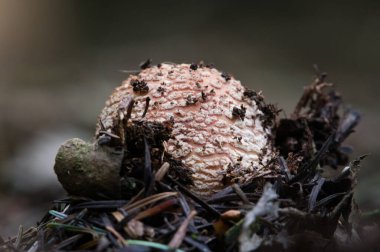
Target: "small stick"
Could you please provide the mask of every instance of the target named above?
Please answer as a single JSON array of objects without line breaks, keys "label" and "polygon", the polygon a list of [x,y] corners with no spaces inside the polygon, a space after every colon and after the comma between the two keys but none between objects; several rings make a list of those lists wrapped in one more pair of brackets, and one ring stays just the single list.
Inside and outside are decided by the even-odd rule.
[{"label": "small stick", "polygon": [[161,203],[156,205],[153,207],[141,212],[137,214],[137,216],[132,219],[137,221],[148,217],[149,217],[153,216],[164,211],[177,204],[178,202],[178,200],[174,198],[170,199],[169,199]]},{"label": "small stick", "polygon": [[149,98],[151,97],[146,97],[146,103],[145,108],[143,113],[142,118],[144,118],[147,112],[149,107],[149,103],[151,99]]},{"label": "small stick", "polygon": [[365,220],[380,217],[380,209],[376,209],[374,210],[362,213],[361,216],[362,219],[367,219]]},{"label": "small stick", "polygon": [[173,248],[177,248],[181,245],[184,238],[186,234],[187,230],[187,228],[190,222],[196,214],[196,211],[194,210],[192,211],[191,211],[189,215],[183,222],[177,231],[168,245]]},{"label": "small stick", "polygon": [[129,95],[127,102],[127,112],[125,120],[125,124],[127,124],[128,120],[130,119],[133,107],[135,102],[133,98],[130,96]]},{"label": "small stick", "polygon": [[308,86],[304,87],[304,92],[301,97],[297,104],[291,117],[294,119],[298,118],[302,109],[307,106],[308,102],[311,100],[314,93],[320,93],[323,88],[332,85],[331,83],[327,83],[325,82],[327,75],[327,73],[321,72],[320,71],[317,65],[313,66],[317,76],[313,83]]},{"label": "small stick", "polygon": [[164,162],[166,163],[163,163],[161,167],[158,170],[155,175],[155,181],[161,181],[167,173],[170,167],[170,164],[168,162]]},{"label": "small stick", "polygon": [[107,215],[103,214],[102,217],[103,222],[106,229],[108,231],[116,237],[118,241],[122,244],[125,244],[125,240],[121,234],[117,231],[115,229],[112,225],[110,220]]},{"label": "small stick", "polygon": [[[122,145],[126,143],[126,141],[125,137],[128,124],[128,120],[130,119],[133,107],[135,102],[132,96],[130,94],[128,97],[119,104],[119,114],[121,121],[118,126],[118,130],[117,135],[120,135]],[[124,112],[126,109],[126,114],[124,117]]]},{"label": "small stick", "polygon": [[18,234],[16,239],[15,246],[16,248],[20,248],[19,247],[22,241],[23,235],[23,227],[24,226],[20,225],[18,230]]},{"label": "small stick", "polygon": [[287,165],[286,161],[283,156],[280,156],[278,159],[278,161],[280,165],[280,167],[285,176],[286,181],[288,182],[292,176]]},{"label": "small stick", "polygon": [[217,210],[201,199],[190,191],[185,187],[176,181],[172,179],[169,177],[172,182],[178,186],[178,187],[181,191],[195,202],[199,204],[202,207],[216,218],[220,218],[220,214]]},{"label": "small stick", "polygon": [[152,63],[152,59],[147,59],[147,60],[143,62],[139,65],[140,69],[142,69],[142,70],[150,67],[151,63]]},{"label": "small stick", "polygon": [[250,205],[252,204],[249,200],[245,194],[239,186],[239,185],[235,183],[235,184],[232,185],[232,187],[237,195],[240,197],[244,204]]},{"label": "small stick", "polygon": [[154,181],[151,164],[151,160],[150,147],[145,136],[144,137],[144,144],[145,148],[144,152],[144,177],[145,189],[144,194],[146,198],[152,191],[154,186]]}]

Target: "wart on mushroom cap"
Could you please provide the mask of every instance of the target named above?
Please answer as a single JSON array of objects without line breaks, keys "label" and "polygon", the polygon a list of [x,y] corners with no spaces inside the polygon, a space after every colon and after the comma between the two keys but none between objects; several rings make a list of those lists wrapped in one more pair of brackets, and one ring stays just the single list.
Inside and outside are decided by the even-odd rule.
[{"label": "wart on mushroom cap", "polygon": [[[259,100],[246,95],[246,89],[235,79],[231,76],[220,72],[216,69],[192,64],[162,64],[143,69],[138,75],[132,75],[118,87],[110,97],[100,115],[96,133],[97,140],[105,132],[111,135],[117,135],[124,141],[124,134],[119,127],[126,129],[122,121],[129,115],[125,105],[128,98],[132,97],[135,102],[130,118],[129,124],[134,124],[133,120],[162,123],[173,120],[171,138],[165,142],[166,154],[179,161],[191,172],[192,180],[191,190],[203,197],[209,196],[234,181],[244,182],[255,176],[259,170],[263,169],[275,155],[271,141],[271,125],[264,122],[267,117],[262,110],[263,98],[255,93]],[[61,165],[67,167],[63,160],[58,160],[56,167]],[[151,106],[146,111],[147,99],[149,97]],[[72,187],[64,184],[64,179],[60,178],[61,183],[66,187]],[[110,153],[101,151],[103,156]],[[89,170],[95,170],[99,168],[93,167]],[[71,146],[73,151],[77,146]],[[62,147],[60,151],[67,150]],[[82,171],[81,176],[86,176]],[[58,171],[58,177],[62,176]]]}]

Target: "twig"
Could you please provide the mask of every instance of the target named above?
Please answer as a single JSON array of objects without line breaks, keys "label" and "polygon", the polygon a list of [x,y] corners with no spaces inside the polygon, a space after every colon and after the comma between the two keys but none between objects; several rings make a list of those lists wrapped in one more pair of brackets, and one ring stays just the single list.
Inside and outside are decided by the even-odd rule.
[{"label": "twig", "polygon": [[287,165],[286,161],[283,156],[280,156],[278,159],[279,164],[281,169],[285,176],[286,181],[288,182],[292,177],[292,176]]},{"label": "twig", "polygon": [[67,246],[77,241],[85,235],[82,234],[79,234],[72,236],[66,239],[59,243],[60,244],[55,245],[53,250],[57,250],[57,251],[62,249]]},{"label": "twig", "polygon": [[147,112],[149,107],[149,103],[151,99],[150,99],[149,95],[147,98],[146,96],[146,103],[144,111],[142,115],[142,118],[144,118]]},{"label": "twig", "polygon": [[145,136],[144,137],[144,177],[145,189],[144,193],[145,197],[151,194],[154,184],[154,179],[152,171],[151,162],[151,158],[150,149],[149,145]]},{"label": "twig", "polygon": [[309,205],[308,203],[309,212],[312,212],[316,206],[316,201],[320,191],[325,181],[325,179],[321,177],[320,178],[318,174],[317,176],[319,177],[315,186],[313,187],[309,197]]},{"label": "twig", "polygon": [[298,218],[305,219],[309,216],[310,216],[309,214],[296,208],[290,207],[286,207],[288,208],[280,208],[278,211],[281,213]]},{"label": "twig", "polygon": [[244,204],[251,205],[252,205],[252,204],[249,200],[245,194],[237,184],[236,183],[232,185],[232,187],[237,195],[240,197]]},{"label": "twig", "polygon": [[182,192],[193,200],[210,213],[216,218],[218,218],[220,217],[220,213],[214,208],[201,199],[195,195],[182,185],[176,181],[172,179],[170,180],[174,183],[175,183]]},{"label": "twig", "polygon": [[18,230],[18,234],[16,239],[15,246],[16,248],[20,248],[19,247],[23,238],[23,227],[24,226],[20,225]]},{"label": "twig", "polygon": [[374,218],[376,218],[380,217],[380,209],[376,209],[374,210],[362,213],[361,216],[362,219],[366,219],[366,220]]},{"label": "twig", "polygon": [[345,207],[348,203],[348,202],[352,200],[353,192],[349,192],[351,193],[347,193],[342,199],[334,208],[328,215],[330,219],[335,220],[333,219],[338,219],[340,215],[342,212],[343,207]]},{"label": "twig", "polygon": [[192,211],[191,211],[189,215],[183,222],[175,234],[172,239],[169,243],[169,247],[177,248],[181,245],[184,238],[186,234],[188,225],[192,219],[196,214],[196,211],[194,210]]},{"label": "twig", "polygon": [[140,69],[144,70],[143,69],[149,68],[152,62],[152,59],[147,59],[147,60],[139,64],[141,65],[139,65]]},{"label": "twig", "polygon": [[[162,192],[164,193],[159,193],[142,199],[140,200],[124,206],[121,208],[125,211],[130,211],[133,209],[137,209],[143,207],[147,205],[158,201],[169,197],[177,197],[179,193],[175,192]],[[119,212],[117,211],[116,211],[112,213],[113,215],[117,220],[119,222],[123,219]]]},{"label": "twig", "polygon": [[301,110],[306,107],[310,100],[311,100],[314,93],[320,93],[323,88],[327,86],[331,86],[332,84],[324,82],[327,76],[327,73],[321,72],[320,71],[317,65],[313,65],[314,69],[316,73],[317,77],[312,84],[309,85],[304,88],[304,92],[301,97],[296,106],[292,115],[291,114],[291,118],[295,119],[299,117]]},{"label": "twig", "polygon": [[165,162],[158,170],[155,175],[155,180],[157,181],[161,181],[167,173],[170,167],[170,164],[167,162]]},{"label": "twig", "polygon": [[328,150],[333,141],[334,138],[334,134],[331,134],[327,140],[324,143],[320,150],[318,150],[318,151],[313,158],[310,163],[306,164],[300,171],[297,175],[290,180],[290,184],[295,182],[303,179],[304,180],[307,178],[315,175],[317,164],[318,166],[319,162]]},{"label": "twig", "polygon": [[153,216],[164,211],[177,204],[179,200],[175,199],[169,199],[155,206],[137,214],[137,216],[132,219],[136,220],[140,220],[149,217]]},{"label": "twig", "polygon": [[[179,198],[178,196],[179,203],[181,206],[185,215],[186,216],[190,216],[188,215],[192,212],[191,211],[190,207],[186,199],[183,194],[179,192]],[[194,221],[192,220],[191,219],[189,226],[190,231],[192,232],[196,232],[198,230],[195,227]]]},{"label": "twig", "polygon": [[103,214],[102,219],[106,229],[107,230],[115,236],[121,244],[125,244],[125,241],[121,234],[115,230],[111,223],[111,222],[107,215]]}]

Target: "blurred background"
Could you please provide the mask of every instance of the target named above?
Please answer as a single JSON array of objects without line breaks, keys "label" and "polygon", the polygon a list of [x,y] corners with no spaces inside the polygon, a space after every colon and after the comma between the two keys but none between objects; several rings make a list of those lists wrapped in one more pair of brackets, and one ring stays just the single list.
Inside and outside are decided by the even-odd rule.
[{"label": "blurred background", "polygon": [[97,116],[108,96],[128,75],[121,70],[137,70],[139,63],[149,58],[156,64],[163,61],[214,63],[217,68],[232,74],[244,84],[256,90],[262,90],[267,100],[285,109],[285,114],[290,114],[305,85],[313,80],[314,72],[312,66],[316,62],[322,70],[329,73],[328,81],[333,82],[344,98],[347,107],[355,107],[363,113],[363,119],[356,132],[349,139],[347,143],[355,147],[353,157],[368,153],[373,154],[363,162],[356,198],[362,208],[366,210],[380,207],[380,142],[378,138],[380,126],[379,110],[380,34],[380,1],[374,1],[266,1],[98,1],[22,1],[0,0],[0,235],[6,238],[17,233],[18,226],[22,224],[26,227],[36,224],[46,211],[52,200],[65,196],[53,172],[54,157],[59,145],[68,138],[77,137],[90,140],[94,131]]}]

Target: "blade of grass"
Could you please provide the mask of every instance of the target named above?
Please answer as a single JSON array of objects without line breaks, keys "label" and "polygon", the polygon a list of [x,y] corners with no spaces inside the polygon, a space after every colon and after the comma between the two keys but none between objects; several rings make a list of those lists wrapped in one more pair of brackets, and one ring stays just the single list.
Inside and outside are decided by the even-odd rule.
[{"label": "blade of grass", "polygon": [[57,211],[55,210],[49,210],[49,214],[50,214],[59,219],[62,220],[66,218],[67,218],[68,215],[65,214]]},{"label": "blade of grass", "polygon": [[171,247],[167,245],[162,244],[154,242],[139,240],[126,240],[126,244],[129,245],[141,246],[153,248],[162,250],[167,251],[184,252],[186,251],[179,249],[174,249]]},{"label": "blade of grass", "polygon": [[51,228],[62,228],[68,231],[84,233],[86,233],[90,234],[94,236],[97,236],[101,234],[105,234],[105,231],[98,228],[94,229],[96,228],[91,229],[89,228],[75,226],[67,224],[64,224],[55,222],[51,222],[47,224],[46,227]]}]

